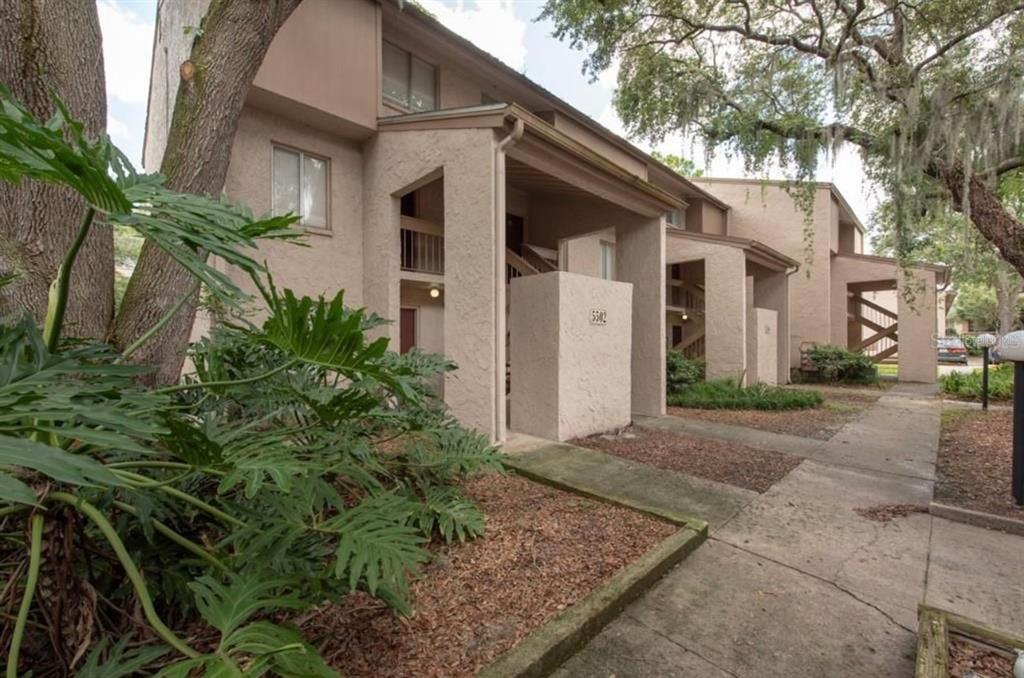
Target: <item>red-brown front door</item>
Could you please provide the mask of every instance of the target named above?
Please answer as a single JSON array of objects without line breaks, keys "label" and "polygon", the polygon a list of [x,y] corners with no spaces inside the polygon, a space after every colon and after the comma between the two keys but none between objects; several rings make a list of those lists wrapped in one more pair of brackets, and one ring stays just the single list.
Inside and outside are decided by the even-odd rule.
[{"label": "red-brown front door", "polygon": [[400,313],[400,353],[405,354],[416,345],[416,319],[417,313],[416,309],[410,308],[401,308]]}]

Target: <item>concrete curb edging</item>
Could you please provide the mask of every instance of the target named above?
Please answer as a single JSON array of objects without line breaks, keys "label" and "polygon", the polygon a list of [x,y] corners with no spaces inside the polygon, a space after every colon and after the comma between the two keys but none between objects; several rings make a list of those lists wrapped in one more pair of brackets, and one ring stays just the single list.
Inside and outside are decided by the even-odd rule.
[{"label": "concrete curb edging", "polygon": [[929,511],[933,516],[978,527],[999,531],[1024,537],[1024,520],[1020,520],[952,506],[934,502],[930,502]]},{"label": "concrete curb edging", "polygon": [[707,538],[706,524],[700,531],[684,526],[610,579],[607,583],[540,627],[481,671],[478,676],[482,678],[538,678],[551,673],[610,622],[631,602],[691,553]]}]

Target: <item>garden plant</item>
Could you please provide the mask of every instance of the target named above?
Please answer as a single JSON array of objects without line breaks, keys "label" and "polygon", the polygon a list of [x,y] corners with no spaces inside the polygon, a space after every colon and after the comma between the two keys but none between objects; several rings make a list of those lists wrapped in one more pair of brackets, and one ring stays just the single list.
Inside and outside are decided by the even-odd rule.
[{"label": "garden plant", "polygon": [[[426,384],[455,366],[440,355],[389,352],[387,339],[369,337],[385,320],[344,304],[343,295],[314,299],[278,289],[255,255],[259,240],[301,240],[292,216],[255,217],[239,205],[165,189],[162,176],[137,173],[107,138],[90,139],[59,100],[52,120],[38,121],[0,85],[0,181],[35,181],[71,187],[85,200],[88,209],[51,289],[48,315],[42,328],[31,317],[4,317],[0,323],[0,570],[7,585],[0,589],[1,643],[9,678],[31,670],[33,675],[127,676],[140,674],[334,676],[290,619],[296,611],[361,590],[385,601],[400,613],[410,612],[408,580],[429,557],[429,540],[467,540],[484,532],[484,516],[458,487],[465,475],[502,466],[499,455],[486,438],[457,424]],[[194,280],[179,304],[122,352],[99,340],[68,340],[64,325],[69,290],[75,283],[76,254],[92,232],[113,228],[131,228],[189,272]],[[129,361],[198,289],[218,312],[214,331],[187,348],[193,371],[171,386],[150,389],[139,384],[147,368]],[[253,300],[236,283],[247,276],[258,293]],[[258,322],[248,311],[261,303]]]}]

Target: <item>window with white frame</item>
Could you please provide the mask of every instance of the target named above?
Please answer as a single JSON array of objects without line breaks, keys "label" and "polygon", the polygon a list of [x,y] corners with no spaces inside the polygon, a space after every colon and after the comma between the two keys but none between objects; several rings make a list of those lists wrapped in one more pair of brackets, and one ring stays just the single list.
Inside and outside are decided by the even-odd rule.
[{"label": "window with white frame", "polygon": [[615,273],[614,269],[615,251],[615,244],[602,241],[600,243],[600,272],[601,278],[608,280],[613,280]]},{"label": "window with white frame", "polygon": [[383,79],[383,97],[386,102],[411,111],[428,111],[436,109],[436,67],[389,42],[384,42],[382,63]]},{"label": "window with white frame", "polygon": [[273,146],[273,165],[272,212],[280,215],[292,213],[300,216],[300,224],[305,227],[324,229],[329,229],[327,187],[328,163],[326,159],[288,148]]}]

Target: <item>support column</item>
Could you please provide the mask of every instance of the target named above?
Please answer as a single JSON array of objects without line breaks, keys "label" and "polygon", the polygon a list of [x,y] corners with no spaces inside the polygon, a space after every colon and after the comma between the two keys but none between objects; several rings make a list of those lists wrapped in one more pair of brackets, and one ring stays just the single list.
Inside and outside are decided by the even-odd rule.
[{"label": "support column", "polygon": [[[499,395],[496,371],[496,285],[495,254],[496,240],[495,219],[494,138],[488,129],[486,139],[478,138],[464,147],[453,162],[445,164],[444,198],[445,206],[444,343],[446,355],[458,365],[458,371],[446,375],[445,400],[452,412],[463,424],[473,427],[495,440],[501,432],[496,430],[495,406]],[[502,381],[501,400],[505,400]]]},{"label": "support column", "polygon": [[747,367],[746,345],[747,333],[747,306],[746,261],[744,252],[736,248],[719,247],[705,257],[705,320],[707,379],[731,378],[741,380]]},{"label": "support column", "polygon": [[758,325],[754,301],[755,297],[755,278],[748,274],[745,278],[745,313],[746,321],[745,336],[746,340],[745,351],[746,364],[741,376],[741,385],[747,386],[756,382],[758,373]]},{"label": "support column", "polygon": [[897,272],[898,318],[898,347],[899,381],[934,383],[937,379],[937,354],[935,342],[937,318],[935,276],[934,271],[922,269],[911,269]]},{"label": "support column", "polygon": [[756,294],[756,306],[777,311],[777,380],[779,384],[790,383],[790,356],[791,348],[790,319],[789,276],[784,272],[779,272],[765,277],[757,283]]},{"label": "support column", "polygon": [[663,218],[659,216],[616,226],[616,277],[619,281],[633,283],[632,320],[632,350],[631,373],[633,414],[652,416],[660,416],[666,413],[665,402],[665,235]]}]

